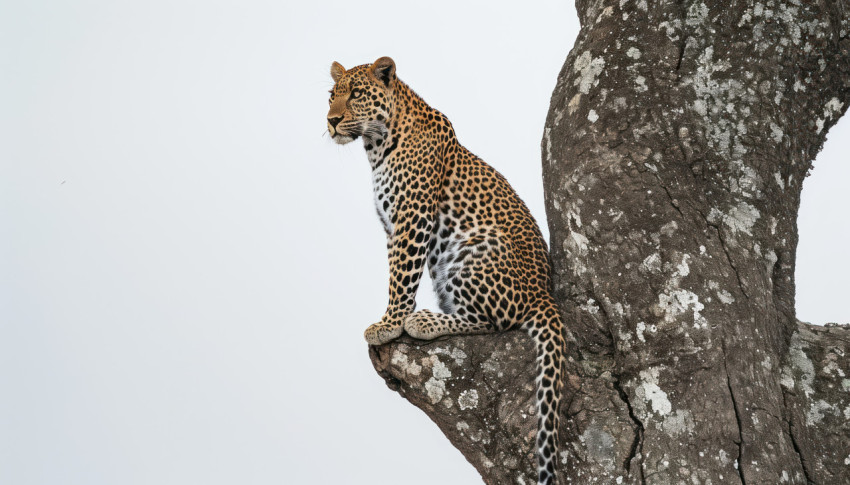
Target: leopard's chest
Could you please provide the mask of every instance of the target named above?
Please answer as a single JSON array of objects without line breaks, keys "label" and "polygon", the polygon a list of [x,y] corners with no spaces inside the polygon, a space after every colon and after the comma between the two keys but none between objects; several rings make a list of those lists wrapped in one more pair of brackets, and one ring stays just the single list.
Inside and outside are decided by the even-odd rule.
[{"label": "leopard's chest", "polygon": [[386,233],[391,236],[393,230],[392,216],[396,197],[394,191],[392,173],[385,163],[372,170],[374,201],[378,217],[382,224]]},{"label": "leopard's chest", "polygon": [[373,197],[377,215],[387,235],[393,235],[393,213],[397,202],[398,188],[396,187],[398,178],[394,176],[391,160],[387,156],[387,146],[389,141],[393,139],[391,133],[382,136],[371,138],[364,137],[364,146],[372,171]]}]

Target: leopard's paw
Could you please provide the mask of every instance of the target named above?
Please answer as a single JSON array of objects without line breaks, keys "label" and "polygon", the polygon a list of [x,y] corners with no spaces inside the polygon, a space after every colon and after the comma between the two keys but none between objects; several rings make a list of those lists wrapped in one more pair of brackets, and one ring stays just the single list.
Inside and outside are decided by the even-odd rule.
[{"label": "leopard's paw", "polygon": [[435,337],[433,333],[434,327],[434,314],[428,310],[420,310],[408,316],[404,322],[404,329],[407,334],[414,338],[418,339],[429,340]]},{"label": "leopard's paw", "polygon": [[371,345],[382,345],[400,336],[404,327],[400,322],[395,324],[383,322],[381,322],[370,325],[365,331],[364,336],[367,342]]}]

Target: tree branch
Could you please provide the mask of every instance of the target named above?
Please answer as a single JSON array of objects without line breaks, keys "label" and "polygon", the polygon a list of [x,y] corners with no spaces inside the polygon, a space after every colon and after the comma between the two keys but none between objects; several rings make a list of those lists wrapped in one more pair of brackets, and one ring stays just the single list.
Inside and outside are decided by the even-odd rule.
[{"label": "tree branch", "polygon": [[[534,460],[534,346],[523,332],[512,331],[500,334],[441,338],[434,341],[418,341],[405,336],[384,346],[370,347],[369,354],[375,368],[390,388],[424,411],[476,469],[487,484],[534,483],[536,479],[536,464]],[[790,416],[785,418],[809,480],[818,483],[850,483],[850,469],[845,462],[850,454],[850,326],[819,327],[799,322],[782,373],[782,384]],[[580,367],[573,361],[567,377],[562,415],[562,453],[559,460],[565,483],[581,483],[591,470],[609,470],[599,480],[603,483],[629,477],[624,483],[643,483],[640,473],[629,474],[633,459],[642,460],[638,444],[642,434],[639,422],[618,390],[618,382],[611,372],[612,361],[603,357],[584,357]],[[640,406],[651,406],[651,397],[645,395]],[[631,429],[631,433],[621,433],[623,428]]]}]

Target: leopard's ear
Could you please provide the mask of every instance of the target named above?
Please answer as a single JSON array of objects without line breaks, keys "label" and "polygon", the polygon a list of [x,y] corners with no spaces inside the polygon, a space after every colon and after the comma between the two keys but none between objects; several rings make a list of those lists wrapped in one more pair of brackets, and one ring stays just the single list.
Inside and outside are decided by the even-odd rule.
[{"label": "leopard's ear", "polygon": [[330,72],[332,79],[333,77],[334,82],[338,82],[340,78],[344,75],[345,69],[339,62],[334,61],[331,66]]},{"label": "leopard's ear", "polygon": [[371,67],[372,72],[378,80],[382,82],[385,86],[389,86],[396,78],[395,72],[396,68],[394,61],[389,57],[381,57],[375,61]]}]

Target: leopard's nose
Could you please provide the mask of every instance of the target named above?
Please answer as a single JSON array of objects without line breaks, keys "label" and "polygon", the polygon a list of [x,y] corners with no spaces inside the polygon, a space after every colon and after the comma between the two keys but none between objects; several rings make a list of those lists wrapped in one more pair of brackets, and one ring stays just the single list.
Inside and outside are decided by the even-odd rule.
[{"label": "leopard's nose", "polygon": [[328,122],[331,126],[331,127],[335,129],[338,124],[343,118],[343,117],[339,116],[341,117],[328,117]]}]

